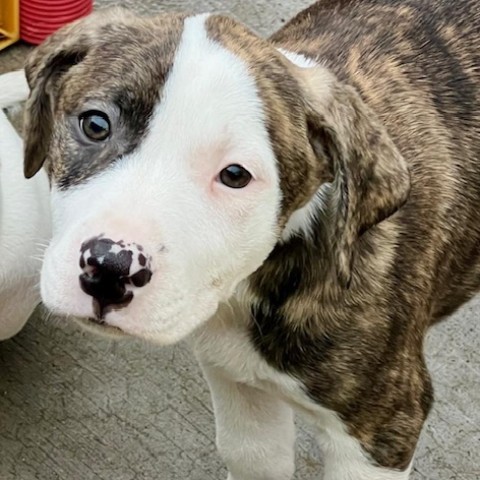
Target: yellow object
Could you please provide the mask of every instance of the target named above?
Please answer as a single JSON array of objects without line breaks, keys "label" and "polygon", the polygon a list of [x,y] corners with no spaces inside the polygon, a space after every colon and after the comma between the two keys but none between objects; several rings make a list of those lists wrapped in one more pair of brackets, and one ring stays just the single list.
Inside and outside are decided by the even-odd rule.
[{"label": "yellow object", "polygon": [[19,39],[19,0],[0,0],[0,50],[15,42]]}]

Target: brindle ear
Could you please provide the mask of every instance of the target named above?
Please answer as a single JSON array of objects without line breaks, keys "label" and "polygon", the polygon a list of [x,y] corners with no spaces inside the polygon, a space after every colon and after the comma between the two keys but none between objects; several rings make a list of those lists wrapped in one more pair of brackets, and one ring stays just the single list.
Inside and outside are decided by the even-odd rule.
[{"label": "brindle ear", "polygon": [[72,23],[60,29],[34,50],[27,60],[25,67],[26,76],[31,92],[26,104],[24,124],[25,151],[24,170],[25,177],[30,178],[38,172],[47,158],[52,135],[53,119],[57,96],[62,84],[62,78],[70,68],[80,63],[101,37],[103,29],[132,15],[127,11],[119,7],[96,12],[87,17]]},{"label": "brindle ear", "polygon": [[72,66],[81,61],[85,54],[78,46],[70,48],[62,45],[55,45],[56,40],[61,42],[59,32],[46,43],[33,52],[25,68],[27,78],[31,91],[26,104],[24,124],[24,136],[25,140],[24,147],[24,174],[26,178],[31,178],[39,171],[46,159],[52,134],[54,108],[56,96],[62,75]]},{"label": "brindle ear", "polygon": [[330,198],[334,211],[331,235],[333,260],[335,264],[337,277],[342,285],[348,286],[351,278],[354,244],[362,234],[394,213],[406,202],[410,189],[410,177],[407,163],[396,147],[386,130],[374,113],[363,101],[355,89],[340,82],[322,67],[301,70],[306,94],[306,102],[308,133],[312,147],[320,162],[328,161],[332,168],[334,175]]}]

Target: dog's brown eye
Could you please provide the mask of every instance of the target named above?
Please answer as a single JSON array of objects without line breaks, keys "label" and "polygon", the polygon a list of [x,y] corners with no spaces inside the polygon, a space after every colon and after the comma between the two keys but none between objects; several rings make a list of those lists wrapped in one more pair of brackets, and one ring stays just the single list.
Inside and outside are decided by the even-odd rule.
[{"label": "dog's brown eye", "polygon": [[220,172],[219,178],[222,183],[227,186],[231,188],[243,188],[249,184],[252,178],[251,174],[245,169],[241,166],[237,164],[234,164],[227,167]]},{"label": "dog's brown eye", "polygon": [[108,138],[110,134],[110,122],[107,115],[101,112],[94,111],[90,111],[85,113],[80,116],[80,125],[85,135],[90,139],[96,141],[102,141]]}]

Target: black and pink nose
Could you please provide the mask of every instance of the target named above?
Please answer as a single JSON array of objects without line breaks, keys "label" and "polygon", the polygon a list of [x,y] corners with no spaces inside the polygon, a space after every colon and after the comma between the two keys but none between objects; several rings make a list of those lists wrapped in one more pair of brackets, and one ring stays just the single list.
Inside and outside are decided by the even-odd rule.
[{"label": "black and pink nose", "polygon": [[80,267],[83,272],[79,277],[80,285],[84,292],[93,297],[97,317],[102,318],[106,312],[112,309],[118,309],[126,306],[133,300],[135,288],[139,288],[148,284],[152,276],[151,263],[150,257],[143,251],[143,247],[134,243],[129,244],[122,241],[114,241],[99,235],[83,243],[80,250]]}]

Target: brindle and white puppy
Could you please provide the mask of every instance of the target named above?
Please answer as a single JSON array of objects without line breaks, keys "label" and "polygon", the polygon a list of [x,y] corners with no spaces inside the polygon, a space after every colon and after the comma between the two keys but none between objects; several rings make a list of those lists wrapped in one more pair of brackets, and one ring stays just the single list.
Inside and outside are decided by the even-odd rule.
[{"label": "brindle and white puppy", "polygon": [[323,0],[304,11],[267,41],[234,20],[220,15],[165,15],[144,19],[120,10],[99,13],[61,30],[34,52],[25,69],[32,90],[26,116],[26,176],[31,177],[45,163],[52,183],[54,236],[45,257],[41,285],[44,303],[54,312],[80,317],[90,328],[169,344],[190,336],[211,388],[217,423],[217,443],[233,480],[290,480],[294,470],[294,410],[304,413],[315,425],[326,456],[324,478],[331,480],[407,480],[416,443],[432,402],[432,389],[422,350],[426,329],[472,296],[480,285],[480,10],[475,0]]}]

